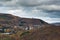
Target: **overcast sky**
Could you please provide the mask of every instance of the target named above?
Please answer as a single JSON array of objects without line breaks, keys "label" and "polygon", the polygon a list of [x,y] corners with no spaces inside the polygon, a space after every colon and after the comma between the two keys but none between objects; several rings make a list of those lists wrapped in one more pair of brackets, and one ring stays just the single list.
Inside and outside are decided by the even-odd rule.
[{"label": "overcast sky", "polygon": [[38,18],[43,20],[49,23],[60,22],[60,0],[0,0],[0,13],[7,13],[11,14],[22,17],[33,18]]}]

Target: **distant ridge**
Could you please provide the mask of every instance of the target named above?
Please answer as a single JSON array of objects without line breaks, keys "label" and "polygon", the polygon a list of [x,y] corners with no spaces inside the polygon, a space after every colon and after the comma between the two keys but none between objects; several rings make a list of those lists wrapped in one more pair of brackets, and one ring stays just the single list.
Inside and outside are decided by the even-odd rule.
[{"label": "distant ridge", "polygon": [[56,26],[60,26],[60,22],[56,23],[51,23]]}]

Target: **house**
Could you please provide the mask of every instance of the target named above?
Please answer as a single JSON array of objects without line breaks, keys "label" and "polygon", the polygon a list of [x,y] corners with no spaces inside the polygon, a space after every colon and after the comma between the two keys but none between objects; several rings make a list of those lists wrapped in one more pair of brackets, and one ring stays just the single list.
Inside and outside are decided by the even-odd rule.
[{"label": "house", "polygon": [[10,33],[12,31],[10,27],[4,27],[0,28],[0,33]]}]

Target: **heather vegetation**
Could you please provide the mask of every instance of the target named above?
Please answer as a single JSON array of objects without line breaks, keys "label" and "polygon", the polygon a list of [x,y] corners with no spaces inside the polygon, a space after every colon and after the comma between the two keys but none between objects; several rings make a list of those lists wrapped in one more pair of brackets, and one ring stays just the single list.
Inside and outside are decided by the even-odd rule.
[{"label": "heather vegetation", "polygon": [[[57,26],[51,25],[47,23],[42,20],[38,19],[32,19],[26,18],[22,18],[11,15],[7,14],[9,15],[5,14],[0,14],[0,40],[60,40],[60,26]],[[9,34],[6,34],[7,33]]]},{"label": "heather vegetation", "polygon": [[33,31],[33,32],[28,33],[30,34],[24,35],[23,36],[21,39],[24,40],[60,40],[60,27],[52,26],[45,26],[47,27],[43,27]]},{"label": "heather vegetation", "polygon": [[49,27],[51,26],[48,27],[47,25],[46,27],[42,27],[38,29],[34,30],[36,29],[32,30],[28,30],[28,31],[21,30],[20,32],[20,30],[15,34],[9,34],[11,35],[4,34],[0,34],[0,40],[60,40],[60,27],[53,26]]}]

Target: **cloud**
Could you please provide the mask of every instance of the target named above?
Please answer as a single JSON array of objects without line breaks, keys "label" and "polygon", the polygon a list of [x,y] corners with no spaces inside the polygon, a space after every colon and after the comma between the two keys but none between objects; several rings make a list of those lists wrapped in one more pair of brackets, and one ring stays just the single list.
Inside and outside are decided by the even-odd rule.
[{"label": "cloud", "polygon": [[10,1],[12,0],[0,0],[0,2],[3,2]]},{"label": "cloud", "polygon": [[52,10],[53,11],[57,11],[58,10],[59,12],[60,8],[60,5],[43,5],[39,6],[36,8],[40,10],[41,8],[42,10],[51,11]]},{"label": "cloud", "polygon": [[0,0],[0,4],[7,6],[8,6],[9,3],[9,6],[17,5],[16,6],[18,5],[19,7],[20,5],[25,6],[36,6],[40,4],[40,3],[44,1],[41,0]]},{"label": "cloud", "polygon": [[[44,10],[48,11],[52,11],[50,10],[55,11],[60,10],[60,0],[0,0],[0,6],[11,7],[12,9],[16,9],[20,7],[24,7],[23,8],[28,7],[32,7],[31,10],[34,6],[35,7],[39,10],[43,10],[44,12]],[[28,9],[27,8],[27,10],[28,10]]]},{"label": "cloud", "polygon": [[17,6],[16,3],[18,1],[14,0],[1,0],[3,1],[0,0],[0,4],[3,6],[9,7],[16,6]]},{"label": "cloud", "polygon": [[[49,10],[45,11],[47,10],[42,11],[44,10],[39,10],[33,7],[34,8],[28,7],[21,7],[17,8],[11,7],[13,8],[7,7],[0,7],[1,12],[4,12],[14,14],[21,16],[23,16],[26,17],[24,16],[31,17],[29,16],[34,17],[47,17],[56,18],[60,18],[60,12],[52,11],[47,11]],[[21,14],[22,14],[23,15],[21,15]]]},{"label": "cloud", "polygon": [[53,23],[60,22],[60,18],[56,18],[44,17],[35,17],[41,19],[49,23]]},{"label": "cloud", "polygon": [[10,10],[6,13],[12,14],[16,16],[23,17],[28,17],[29,15],[28,13],[27,15],[25,11],[21,9],[16,9],[18,10]]},{"label": "cloud", "polygon": [[[8,7],[17,7],[15,8],[23,6],[24,7],[35,7],[45,10],[60,10],[60,0],[0,0],[0,5],[3,6],[1,5]],[[1,3],[1,1],[2,1],[2,2]]]},{"label": "cloud", "polygon": [[15,5],[15,6],[19,5],[17,6],[30,6],[28,7],[32,6],[36,6],[45,5],[51,5],[51,4],[55,5],[58,4],[56,5],[60,4],[60,0],[0,0],[1,3],[0,4],[4,5],[3,4],[6,6],[8,6],[8,4],[11,6]]}]

